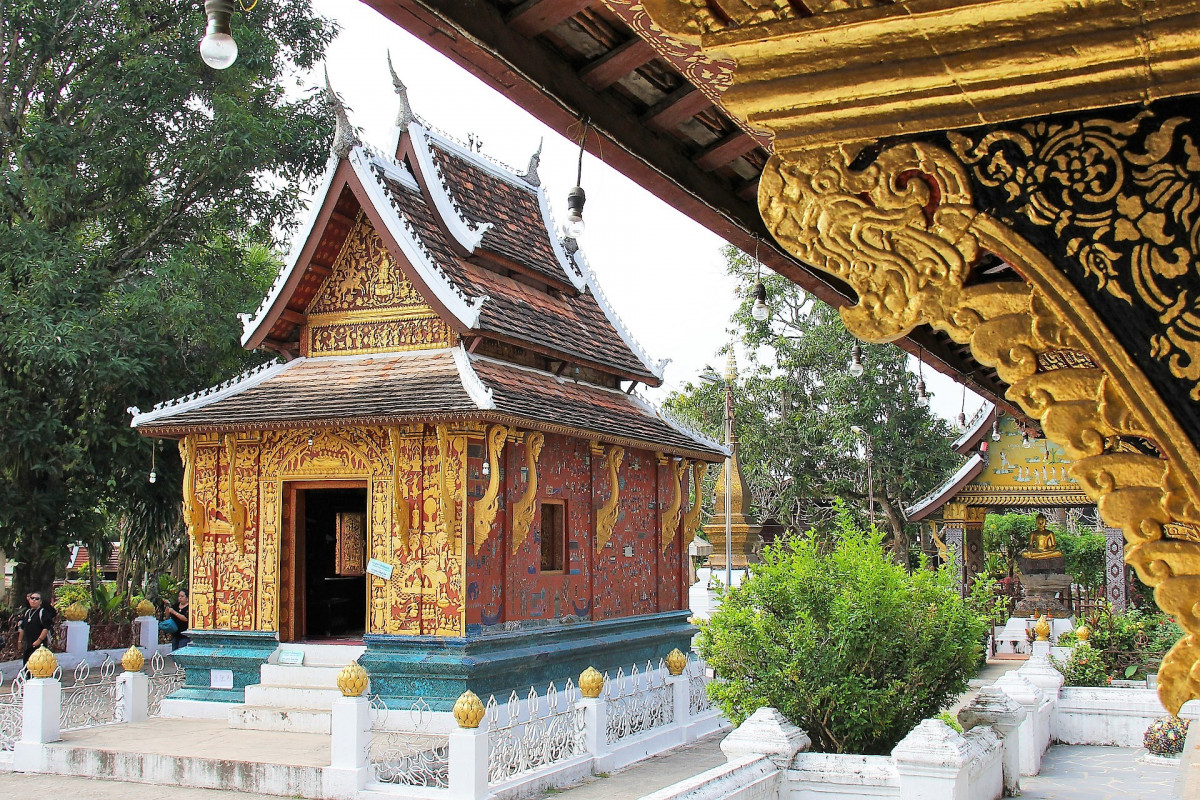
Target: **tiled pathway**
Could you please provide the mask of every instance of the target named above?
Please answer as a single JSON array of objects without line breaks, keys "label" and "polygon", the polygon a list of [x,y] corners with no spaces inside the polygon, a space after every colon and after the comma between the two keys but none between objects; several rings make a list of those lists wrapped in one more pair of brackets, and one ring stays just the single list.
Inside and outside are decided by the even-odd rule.
[{"label": "tiled pathway", "polygon": [[1048,749],[1043,758],[1041,774],[1020,779],[1021,797],[1025,800],[1166,800],[1171,797],[1178,768],[1144,763],[1137,760],[1146,751],[1130,748],[1066,745],[1054,745]]}]

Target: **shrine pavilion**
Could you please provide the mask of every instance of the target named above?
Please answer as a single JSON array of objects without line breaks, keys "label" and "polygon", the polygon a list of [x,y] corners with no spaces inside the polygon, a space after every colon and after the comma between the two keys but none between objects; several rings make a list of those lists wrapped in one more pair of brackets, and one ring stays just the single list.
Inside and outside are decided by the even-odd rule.
[{"label": "shrine pavilion", "polygon": [[393,141],[385,152],[359,142],[335,96],[338,128],[328,169],[292,255],[255,313],[244,317],[243,346],[280,353],[280,359],[215,387],[134,414],[133,424],[143,435],[177,439],[185,467],[183,498],[191,551],[192,645],[176,654],[188,680],[176,697],[236,702],[290,643],[358,644],[375,691],[391,706],[421,698],[443,711],[468,687],[484,697],[576,675],[588,666],[615,670],[687,647],[694,630],[687,620],[687,550],[700,525],[700,480],[708,463],[724,459],[724,448],[672,421],[636,395],[636,385],[659,386],[664,364],[650,360],[611,308],[575,240],[560,238],[538,176],[538,153],[523,172],[511,169],[433,129],[412,111],[403,85],[393,76],[400,104]]}]

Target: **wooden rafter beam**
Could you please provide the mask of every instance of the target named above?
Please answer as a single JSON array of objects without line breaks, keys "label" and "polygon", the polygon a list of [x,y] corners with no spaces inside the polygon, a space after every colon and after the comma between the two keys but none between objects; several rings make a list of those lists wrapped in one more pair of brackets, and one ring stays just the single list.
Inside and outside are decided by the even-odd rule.
[{"label": "wooden rafter beam", "polygon": [[597,90],[607,88],[638,68],[653,60],[657,55],[656,51],[645,41],[639,38],[633,38],[589,64],[580,71],[580,76],[587,85]]},{"label": "wooden rafter beam", "polygon": [[713,105],[712,101],[701,91],[687,84],[666,97],[643,115],[641,121],[649,127],[665,131],[672,129],[681,123]]},{"label": "wooden rafter beam", "polygon": [[516,32],[528,38],[532,38],[545,32],[591,5],[596,0],[528,0],[513,11],[507,18],[508,25]]},{"label": "wooden rafter beam", "polygon": [[705,170],[711,170],[721,167],[754,150],[758,145],[756,140],[741,130],[737,130],[710,145],[697,155],[694,160],[697,166]]}]

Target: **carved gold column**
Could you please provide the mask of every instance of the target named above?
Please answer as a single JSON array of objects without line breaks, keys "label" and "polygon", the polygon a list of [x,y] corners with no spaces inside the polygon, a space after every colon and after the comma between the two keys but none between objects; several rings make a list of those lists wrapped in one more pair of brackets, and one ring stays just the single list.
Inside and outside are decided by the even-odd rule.
[{"label": "carved gold column", "polygon": [[528,536],[536,510],[538,483],[538,464],[544,444],[544,435],[540,432],[526,432],[524,436],[526,465],[528,472],[528,481],[525,491],[513,506],[511,535],[512,539],[511,552],[515,554]]},{"label": "carved gold column", "polygon": [[[1200,7],[1184,0],[1162,0],[1151,16],[1120,0],[989,0],[973,3],[904,2],[805,3],[812,16],[799,17],[791,5],[763,0],[645,0],[645,8],[660,27],[712,57],[737,62],[723,105],[743,122],[772,132],[775,150],[759,181],[759,206],[765,225],[779,243],[800,260],[837,277],[857,293],[857,304],[841,309],[846,327],[863,340],[888,343],[925,324],[945,333],[1009,386],[1007,393],[1075,462],[1071,472],[1110,525],[1124,530],[1127,560],[1154,589],[1158,605],[1178,620],[1187,633],[1166,656],[1160,671],[1160,698],[1171,713],[1200,694],[1200,451],[1139,362],[1054,261],[1015,229],[1032,221],[1048,249],[1068,230],[1067,253],[1111,298],[1152,308],[1163,328],[1149,353],[1177,378],[1200,379],[1200,318],[1192,304],[1198,245],[1193,234],[1171,241],[1163,225],[1194,214],[1195,139],[1173,143],[1174,121],[1140,141],[1129,166],[1144,173],[1143,196],[1107,194],[1111,170],[1123,167],[1119,126],[1063,126],[1058,143],[1037,143],[1049,122],[1032,122],[1027,137],[1012,136],[1021,164],[981,156],[992,141],[933,135],[946,129],[1147,100],[1200,91]],[[983,211],[973,187],[998,185],[1022,198],[1024,221]],[[1038,194],[1053,170],[1074,194],[1066,202],[1108,210],[1080,220],[1052,209],[1063,198]],[[984,255],[1012,266],[1017,281],[973,274]],[[1163,162],[1157,153],[1188,147],[1192,158]],[[933,139],[877,146],[876,141],[896,134]],[[1190,273],[1193,288],[1168,289]],[[1054,147],[1089,137],[1090,147]],[[1131,259],[1121,259],[1117,247],[1136,249]]]}]

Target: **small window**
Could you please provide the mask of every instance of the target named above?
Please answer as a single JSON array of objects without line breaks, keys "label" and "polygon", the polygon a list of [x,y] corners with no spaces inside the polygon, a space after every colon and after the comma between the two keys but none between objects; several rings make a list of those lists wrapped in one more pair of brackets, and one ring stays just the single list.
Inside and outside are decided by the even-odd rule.
[{"label": "small window", "polygon": [[565,504],[560,501],[554,502],[549,501],[541,503],[541,572],[561,572],[565,570],[566,531],[565,526]]}]

